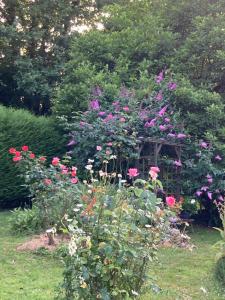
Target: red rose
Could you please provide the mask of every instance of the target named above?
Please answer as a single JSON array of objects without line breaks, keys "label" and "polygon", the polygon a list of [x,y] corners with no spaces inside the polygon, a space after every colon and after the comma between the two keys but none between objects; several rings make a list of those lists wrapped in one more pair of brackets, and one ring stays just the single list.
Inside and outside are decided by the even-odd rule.
[{"label": "red rose", "polygon": [[35,157],[35,154],[34,153],[30,153],[29,157],[32,159],[36,158]]},{"label": "red rose", "polygon": [[29,149],[29,147],[25,145],[23,146],[22,147],[23,152],[24,151],[28,151]]},{"label": "red rose", "polygon": [[10,154],[15,154],[16,153],[16,149],[14,148],[10,148],[9,151]]},{"label": "red rose", "polygon": [[20,156],[14,156],[13,159],[14,162],[17,162],[21,160],[23,158]]},{"label": "red rose", "polygon": [[15,151],[15,153],[14,153],[16,157],[20,157],[21,156],[21,152],[19,151]]},{"label": "red rose", "polygon": [[45,162],[46,160],[46,158],[45,157],[41,157],[38,159],[42,162]]}]

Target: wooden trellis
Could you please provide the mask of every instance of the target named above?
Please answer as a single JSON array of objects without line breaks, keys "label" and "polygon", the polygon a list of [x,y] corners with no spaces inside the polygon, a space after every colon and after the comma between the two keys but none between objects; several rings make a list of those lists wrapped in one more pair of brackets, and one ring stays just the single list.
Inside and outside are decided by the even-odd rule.
[{"label": "wooden trellis", "polygon": [[158,166],[161,170],[160,174],[160,178],[161,178],[164,184],[165,192],[169,194],[173,194],[177,197],[180,197],[181,184],[180,167],[176,168],[173,165],[165,163],[165,157],[163,160],[163,156],[167,156],[169,160],[174,160],[181,161],[181,152],[183,145],[179,143],[175,143],[171,142],[161,139],[154,139],[148,138],[140,141],[137,149],[138,153],[138,157],[136,161],[136,166],[140,173],[141,177],[146,178],[148,177],[149,168],[152,166]]}]

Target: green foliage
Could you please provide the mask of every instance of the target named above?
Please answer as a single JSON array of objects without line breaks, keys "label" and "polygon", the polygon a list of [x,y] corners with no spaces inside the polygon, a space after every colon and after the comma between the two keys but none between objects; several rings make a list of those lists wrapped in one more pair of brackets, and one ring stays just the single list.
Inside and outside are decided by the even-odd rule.
[{"label": "green foliage", "polygon": [[[165,229],[168,228],[167,215],[166,210],[161,211],[162,204],[161,200],[156,197],[152,184],[142,180],[143,184],[141,188],[138,181],[133,187],[127,188],[122,187],[117,191],[116,189],[112,190],[108,183],[103,180],[100,183],[93,180],[92,187],[88,186],[87,190],[83,190],[83,194],[72,218],[68,219],[68,230],[71,235],[71,240],[69,246],[69,254],[65,259],[64,281],[62,285],[62,296],[66,299],[132,299],[139,295],[143,294],[145,290],[149,290],[150,279],[147,274],[147,268],[154,259],[156,254],[157,246],[161,239]],[[162,213],[160,218],[159,210]]]},{"label": "green foliage", "polygon": [[24,182],[20,176],[21,174],[17,168],[15,168],[14,164],[9,158],[8,149],[14,146],[20,150],[22,145],[28,145],[31,147],[35,154],[41,153],[47,157],[51,157],[56,154],[60,155],[64,153],[64,141],[63,134],[57,127],[54,118],[36,117],[26,111],[7,108],[0,106],[0,158],[1,162],[0,167],[0,172],[1,176],[0,181],[0,207],[14,207],[20,204],[23,204],[24,199],[28,197],[28,192],[26,188],[22,186]]},{"label": "green foliage", "polygon": [[[33,204],[39,221],[38,225],[43,229],[47,229],[54,226],[58,231],[61,226],[61,220],[67,215],[71,213],[74,206],[77,202],[80,195],[79,189],[76,184],[78,180],[76,176],[76,168],[74,167],[70,168],[60,163],[60,159],[55,156],[52,160],[52,164],[49,166],[45,164],[46,161],[44,156],[29,157],[33,153],[29,150],[25,150],[20,152],[15,168],[20,171],[21,175],[25,182],[25,185],[28,189],[32,198],[32,204]],[[20,210],[15,215],[15,222],[20,223]],[[23,220],[24,213],[22,210],[21,217]],[[14,159],[17,154],[12,153]],[[23,231],[23,227],[19,230]]]},{"label": "green foliage", "polygon": [[[86,109],[88,97],[84,98],[83,92],[74,88],[78,82],[89,91],[93,85],[97,84],[104,89],[107,85],[113,93],[105,98],[110,99],[116,95],[115,91],[123,84],[135,90],[138,100],[151,93],[151,76],[166,68],[175,73],[179,83],[175,99],[176,106],[181,111],[187,130],[192,135],[213,141],[216,147],[223,151],[225,138],[224,129],[224,76],[222,71],[224,67],[224,26],[223,13],[225,8],[223,1],[194,0],[188,1],[173,0],[151,1],[142,0],[140,1],[120,1],[116,4],[104,7],[105,14],[99,16],[99,20],[104,26],[103,30],[92,30],[79,36],[74,36],[71,44],[70,59],[66,66],[65,76],[56,96],[57,114],[71,116],[71,109],[76,111]],[[87,80],[83,77],[79,80],[81,65],[85,75],[87,66],[91,70],[92,80],[87,75]],[[68,107],[64,108],[65,102]]]},{"label": "green foliage", "polygon": [[[180,118],[179,113],[175,111],[171,100],[173,96],[173,92],[176,88],[176,84],[172,81],[170,76],[161,72],[158,77],[151,79],[151,92],[148,97],[143,98],[139,100],[133,90],[129,90],[123,87],[117,91],[117,95],[109,102],[104,90],[97,87],[93,90],[89,104],[89,109],[82,113],[75,113],[73,117],[68,117],[64,125],[65,129],[70,132],[70,151],[68,152],[75,161],[77,166],[82,170],[87,163],[89,158],[96,158],[95,162],[98,169],[105,160],[109,161],[114,172],[120,173],[126,176],[128,168],[135,164],[140,155],[139,151],[145,140],[146,139],[162,139],[169,142],[176,143],[182,142],[188,137],[183,132],[183,128]],[[172,89],[169,87],[173,85]]]},{"label": "green foliage", "polygon": [[216,277],[221,283],[222,284],[224,285],[225,283],[225,257],[220,257],[216,263],[215,269],[215,273]]},{"label": "green foliage", "polygon": [[[1,20],[0,31],[1,35],[0,42],[1,47],[0,60],[0,101],[6,105],[13,105],[17,107],[27,108],[38,114],[45,114],[50,112],[50,98],[52,95],[55,87],[60,80],[64,64],[68,58],[68,46],[70,38],[71,26],[77,31],[77,27],[84,22],[88,23],[95,12],[96,12],[95,4],[88,0],[76,1],[59,0],[39,1],[26,1],[22,0],[8,1],[3,0],[1,4],[0,18]],[[94,9],[90,9],[91,5]]]},{"label": "green foliage", "polygon": [[31,209],[25,209],[23,210],[20,208],[15,209],[12,213],[10,220],[10,225],[12,232],[16,234],[21,233],[31,233],[38,232],[41,228],[41,221],[39,217],[38,207],[34,207]]}]

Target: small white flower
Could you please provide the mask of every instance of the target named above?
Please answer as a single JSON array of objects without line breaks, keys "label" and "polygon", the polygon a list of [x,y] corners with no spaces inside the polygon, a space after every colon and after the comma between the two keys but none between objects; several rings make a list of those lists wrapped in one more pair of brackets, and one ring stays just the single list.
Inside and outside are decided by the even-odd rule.
[{"label": "small white flower", "polygon": [[76,253],[77,247],[76,242],[75,244],[75,239],[73,238],[71,238],[71,240],[68,246],[69,250],[69,254],[72,256]]},{"label": "small white flower", "polygon": [[78,204],[75,206],[79,207],[83,207],[83,204]]},{"label": "small white flower", "polygon": [[80,208],[76,208],[72,210],[75,212],[79,212],[80,210]]},{"label": "small white flower", "polygon": [[92,182],[95,183],[93,182],[98,182],[98,180],[93,178],[94,179],[91,179]]},{"label": "small white flower", "polygon": [[108,160],[103,160],[103,163],[108,164],[109,163]]},{"label": "small white flower", "polygon": [[101,169],[99,172],[100,177],[107,176],[107,173],[102,171]]},{"label": "small white flower", "polygon": [[201,287],[200,290],[204,293],[206,294],[207,292],[207,290],[203,287]]},{"label": "small white flower", "polygon": [[122,180],[119,182],[124,183],[128,182],[126,181],[128,180]]},{"label": "small white flower", "polygon": [[147,228],[151,228],[151,225],[147,224],[144,226]]},{"label": "small white flower", "polygon": [[92,164],[94,161],[95,160],[89,159],[88,160],[88,164]]},{"label": "small white flower", "polygon": [[110,159],[116,159],[118,157],[116,155],[112,155],[111,154]]},{"label": "small white flower", "polygon": [[122,175],[120,174],[118,174],[118,178],[122,178]]},{"label": "small white flower", "polygon": [[195,199],[191,199],[190,203],[191,201],[191,204],[195,204],[196,200]]},{"label": "small white flower", "polygon": [[92,170],[90,170],[90,173],[93,174],[95,172]]},{"label": "small white flower", "polygon": [[94,167],[90,164],[89,164],[84,167],[88,170],[92,170],[92,167]]},{"label": "small white flower", "polygon": [[133,295],[138,296],[139,294],[135,291],[133,290],[131,291]]},{"label": "small white flower", "polygon": [[86,191],[90,194],[92,194],[92,190],[90,190]]},{"label": "small white flower", "polygon": [[87,180],[83,180],[83,183],[86,184],[87,184]]},{"label": "small white flower", "polygon": [[116,173],[114,171],[111,175],[112,177],[116,177]]}]

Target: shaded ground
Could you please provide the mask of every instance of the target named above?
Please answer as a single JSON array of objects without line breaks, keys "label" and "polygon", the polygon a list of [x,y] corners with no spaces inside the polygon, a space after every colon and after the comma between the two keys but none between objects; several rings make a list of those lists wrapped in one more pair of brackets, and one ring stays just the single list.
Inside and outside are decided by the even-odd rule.
[{"label": "shaded ground", "polygon": [[[154,265],[150,271],[150,275],[154,278],[162,290],[159,294],[151,293],[141,298],[141,300],[208,300],[221,300],[225,299],[225,294],[214,280],[212,275],[215,259],[215,251],[212,246],[219,238],[218,233],[212,229],[200,228],[195,228],[192,237],[193,243],[198,247],[191,252],[181,249],[161,249],[159,253],[159,259],[160,263]],[[0,300],[53,300],[56,288],[62,279],[62,274],[63,268],[59,261],[48,256],[48,257],[37,255],[30,252],[21,252],[16,250],[18,245],[30,240],[30,237],[20,237],[12,235],[9,230],[8,223],[9,213],[1,212],[0,215]]]}]

